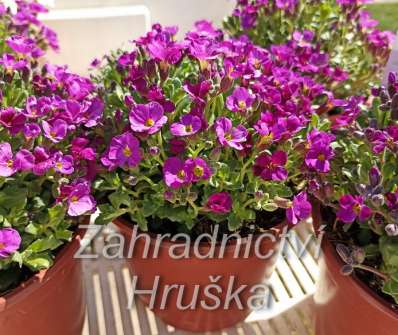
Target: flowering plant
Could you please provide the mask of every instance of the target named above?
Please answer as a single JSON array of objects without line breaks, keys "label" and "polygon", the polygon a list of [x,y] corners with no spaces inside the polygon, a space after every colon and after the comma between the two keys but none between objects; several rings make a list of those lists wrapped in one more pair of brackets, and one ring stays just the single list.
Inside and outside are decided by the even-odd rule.
[{"label": "flowering plant", "polygon": [[106,57],[107,61],[100,69],[96,79],[103,87],[98,91],[105,103],[103,132],[101,137],[104,141],[101,163],[103,171],[97,175],[95,186],[101,213],[97,222],[108,222],[117,217],[126,215],[143,230],[182,231],[189,232],[210,231],[216,222],[231,232],[253,225],[257,230],[266,225],[265,213],[274,211],[273,216],[282,221],[285,209],[287,221],[293,225],[310,216],[311,208],[306,192],[307,184],[302,177],[318,172],[327,173],[330,169],[329,160],[335,155],[330,146],[331,137],[322,130],[328,124],[320,121],[316,111],[329,100],[321,85],[274,62],[271,52],[253,45],[248,39],[224,40],[221,32],[213,28],[210,23],[201,20],[179,43],[173,38],[177,31],[175,27],[163,28],[158,24],[145,36],[134,42],[138,46],[131,52],[118,52]]},{"label": "flowering plant", "polygon": [[362,97],[353,97],[341,103],[342,114],[331,124],[334,135],[331,146],[335,152],[335,157],[331,163],[331,173],[325,176],[318,177],[311,192],[335,213],[335,218],[324,219],[329,223],[328,232],[332,240],[337,246],[337,250],[346,263],[342,270],[343,274],[351,274],[355,269],[358,276],[373,287],[378,292],[392,297],[391,304],[398,304],[398,177],[397,173],[398,153],[398,80],[397,74],[391,73],[388,80],[388,88],[375,88],[372,92],[375,97],[372,108],[364,106]]},{"label": "flowering plant", "polygon": [[238,0],[233,14],[225,20],[224,27],[233,36],[247,35],[255,44],[264,47],[271,47],[276,58],[281,62],[299,71],[312,76],[324,84],[337,95],[342,97],[367,92],[370,88],[369,84],[375,83],[379,78],[388,59],[393,35],[389,32],[382,32],[375,28],[378,22],[370,17],[363,5],[372,1],[366,0],[330,0],[324,1],[302,0]]},{"label": "flowering plant", "polygon": [[90,171],[90,162],[94,162],[96,153],[89,141],[90,128],[96,124],[101,116],[103,106],[100,100],[94,97],[94,85],[87,79],[68,72],[66,68],[48,65],[38,68],[36,58],[42,54],[43,32],[32,34],[31,23],[44,29],[36,19],[36,13],[43,9],[38,4],[18,1],[19,9],[15,15],[1,6],[0,29],[3,36],[0,60],[0,294],[9,290],[36,271],[50,267],[59,247],[71,239],[75,224],[80,217],[95,210],[95,202],[90,193]]}]

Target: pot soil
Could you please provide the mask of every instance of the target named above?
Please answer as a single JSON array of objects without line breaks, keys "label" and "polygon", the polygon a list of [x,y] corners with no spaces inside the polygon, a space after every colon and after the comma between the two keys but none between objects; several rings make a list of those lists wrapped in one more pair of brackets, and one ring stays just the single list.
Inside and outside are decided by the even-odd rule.
[{"label": "pot soil", "polygon": [[[398,330],[398,311],[393,310],[388,302],[384,300],[359,279],[354,276],[344,276],[339,272],[344,265],[331,242],[324,238],[322,242],[322,248],[323,254],[320,260],[320,276],[314,298],[315,304],[315,313],[316,335],[362,335],[366,334],[389,335],[396,334]],[[317,228],[321,220],[319,205],[313,215],[314,223]]]},{"label": "pot soil", "polygon": [[[254,286],[262,283],[271,276],[278,254],[280,238],[287,223],[283,223],[270,230],[275,239],[263,238],[258,243],[261,255],[266,255],[270,250],[274,251],[273,256],[267,259],[260,259],[255,252],[255,242],[259,237],[255,236],[251,244],[247,238],[243,239],[241,246],[241,256],[248,245],[249,258],[234,258],[234,253],[236,249],[236,240],[226,245],[223,257],[219,258],[221,247],[218,243],[215,247],[215,258],[200,259],[194,253],[192,244],[189,246],[190,252],[190,257],[181,259],[174,259],[169,255],[170,248],[176,247],[176,242],[164,239],[160,245],[157,259],[152,257],[156,244],[156,236],[148,233],[139,232],[149,238],[150,244],[141,237],[136,239],[132,256],[127,261],[132,273],[137,279],[137,290],[152,290],[157,276],[159,276],[159,282],[154,305],[152,311],[166,323],[180,329],[196,332],[216,331],[230,327],[244,320],[250,312],[247,301],[254,294],[249,291]],[[178,289],[171,290],[167,296],[165,308],[161,308],[162,297],[165,293],[165,285],[182,285],[184,289],[183,293],[182,306],[189,306],[193,299],[196,285],[201,285],[195,306],[184,310],[177,308],[178,296]],[[235,276],[234,290],[243,285],[247,285],[247,289],[243,290],[239,296],[243,306],[240,306],[233,300],[227,309],[224,309],[230,277]],[[114,222],[119,227],[126,240],[125,256],[133,233],[133,225],[127,221],[119,219]],[[200,301],[206,301],[207,306],[215,307],[215,300],[207,299],[203,288],[214,283],[220,287],[220,292],[213,288],[209,291],[219,298],[221,303],[218,308],[210,310],[201,306]],[[206,255],[210,248],[210,244],[201,244],[199,248],[202,255]],[[149,305],[151,296],[136,293],[145,304]],[[143,257],[146,244],[149,245],[148,258]],[[175,254],[181,254],[184,249],[182,248],[175,250]],[[219,278],[212,283],[210,276],[214,279]]]},{"label": "pot soil", "polygon": [[81,334],[84,322],[85,312],[85,302],[83,288],[81,262],[73,257],[80,246],[80,241],[85,232],[81,230],[76,233],[73,241],[64,246],[57,256],[53,265],[50,269],[40,272],[7,295],[0,297],[0,333],[10,335],[40,334],[45,335],[76,335]]}]

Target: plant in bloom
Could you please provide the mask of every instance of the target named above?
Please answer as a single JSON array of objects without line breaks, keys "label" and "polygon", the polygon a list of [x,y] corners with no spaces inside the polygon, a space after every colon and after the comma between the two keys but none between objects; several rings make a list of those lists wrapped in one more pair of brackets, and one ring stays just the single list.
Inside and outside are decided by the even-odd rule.
[{"label": "plant in bloom", "polygon": [[[396,260],[398,256],[398,184],[397,174],[398,154],[398,104],[398,76],[394,73],[389,74],[387,87],[373,88],[373,105],[365,105],[363,97],[352,97],[339,102],[341,113],[333,122],[330,130],[325,133],[317,132],[310,133],[308,139],[311,147],[320,143],[334,152],[330,156],[325,151],[324,156],[329,163],[320,165],[319,159],[313,162],[314,172],[317,176],[313,178],[310,193],[321,201],[326,208],[327,214],[323,220],[328,223],[327,234],[332,240],[346,245],[351,249],[363,248],[364,260],[359,263],[357,276],[367,283],[371,281],[376,284],[371,288],[393,305],[398,303],[397,287],[398,281],[395,275],[398,270]],[[330,173],[324,173],[326,166]],[[364,270],[371,270],[364,276]],[[317,155],[310,155],[312,160]]]},{"label": "plant in bloom", "polygon": [[196,230],[211,231],[213,225],[220,223],[230,234],[257,222],[265,212],[274,212],[280,222],[285,221],[293,225],[309,218],[312,209],[309,200],[310,181],[329,172],[329,163],[334,157],[334,136],[323,129],[325,125],[318,115],[320,106],[333,98],[322,85],[292,69],[281,64],[274,56],[272,51],[256,46],[246,38],[228,39],[208,22],[200,21],[180,42],[175,39],[177,28],[154,25],[152,31],[135,41],[136,47],[130,51],[120,51],[107,56],[93,79],[102,84],[99,93],[104,100],[104,123],[98,140],[102,169],[94,183],[101,213],[96,222],[105,223],[123,215],[143,229],[156,232],[160,224],[175,232],[187,231],[194,235]]},{"label": "plant in bloom", "polygon": [[255,0],[237,0],[237,4],[232,14],[224,22],[225,29],[233,36],[237,37],[246,35],[257,45],[271,49],[277,62],[324,83],[337,96],[346,97],[353,94],[369,92],[370,84],[379,80],[389,56],[393,37],[393,33],[386,31],[381,31],[376,28],[378,22],[370,17],[370,13],[365,10],[364,5],[371,1],[350,1],[328,0],[321,3],[314,1],[310,2],[299,0],[271,0],[267,1]]},{"label": "plant in bloom", "polygon": [[99,98],[95,96],[94,85],[88,78],[81,77],[70,72],[66,68],[47,64],[39,67],[38,60],[49,46],[57,50],[56,35],[38,19],[36,15],[47,10],[37,3],[30,1],[16,1],[16,13],[0,4],[0,31],[2,35],[0,58],[0,188],[0,295],[16,286],[29,275],[51,266],[59,247],[71,240],[78,224],[88,215],[92,214],[96,208],[96,202],[91,193],[91,182],[96,172],[96,145],[94,141],[94,127],[102,119],[103,105]]}]

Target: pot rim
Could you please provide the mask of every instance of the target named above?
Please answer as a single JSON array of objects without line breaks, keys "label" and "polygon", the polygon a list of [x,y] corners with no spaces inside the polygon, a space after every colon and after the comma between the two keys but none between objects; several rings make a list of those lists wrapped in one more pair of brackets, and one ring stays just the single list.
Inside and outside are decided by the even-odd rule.
[{"label": "pot rim", "polygon": [[[132,227],[136,226],[136,224],[126,219],[120,217],[113,220],[113,223],[124,232],[133,231]],[[284,232],[282,231],[286,226],[289,230],[290,227],[286,220],[284,220],[274,227],[270,228],[268,231],[274,233],[274,236]],[[169,237],[161,239],[160,248],[170,248],[168,247],[184,244],[177,241],[172,241]],[[162,236],[162,234],[156,234],[149,232],[145,232],[138,228],[138,234],[145,234],[150,237],[151,245],[155,244],[157,239],[158,235]],[[235,240],[230,240],[229,239],[224,248],[228,251],[236,246],[238,239],[233,239]],[[207,248],[213,245],[208,242],[200,242],[199,247],[203,248]],[[240,239],[242,245],[246,245],[250,240],[246,237]],[[213,244],[216,248],[220,248],[222,243],[218,241]],[[254,238],[252,242],[256,240],[262,234],[260,233],[254,234]],[[194,242],[191,238],[190,245],[190,250],[194,249]]]},{"label": "pot rim", "polygon": [[[398,318],[398,310],[394,310],[385,299],[380,296],[368,286],[359,278],[355,274],[353,275],[344,277],[350,284],[354,286],[355,290],[360,294],[364,296],[367,301],[381,311],[386,314],[393,318]],[[340,258],[331,241],[327,238],[325,234],[322,240],[322,249],[326,262],[326,263],[330,262],[334,268],[342,268],[344,265],[343,261]],[[319,223],[321,222],[320,205],[318,202],[317,204],[313,204],[314,211],[313,212],[313,219],[315,224],[315,228],[320,227]],[[331,272],[332,270],[329,265],[328,268]],[[344,276],[339,273],[338,275]]]},{"label": "pot rim", "polygon": [[66,243],[55,257],[53,266],[48,269],[42,270],[35,274],[25,281],[21,283],[14,289],[10,292],[0,297],[0,313],[6,310],[19,302],[19,300],[35,291],[39,289],[47,282],[64,268],[63,265],[70,260],[70,255],[73,251],[75,244],[80,243],[86,233],[86,229],[77,229],[71,241]]}]

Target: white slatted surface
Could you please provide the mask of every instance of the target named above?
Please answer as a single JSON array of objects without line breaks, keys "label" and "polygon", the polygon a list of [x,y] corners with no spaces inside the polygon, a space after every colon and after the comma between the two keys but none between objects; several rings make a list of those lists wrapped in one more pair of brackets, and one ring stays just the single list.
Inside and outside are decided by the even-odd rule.
[{"label": "white slatted surface", "polygon": [[[308,225],[303,225],[291,233],[295,238],[290,238],[285,250],[284,256],[279,258],[276,269],[269,283],[272,294],[270,308],[254,312],[249,316],[245,323],[221,332],[210,333],[214,335],[301,335],[314,334],[311,319],[312,297],[314,290],[314,283],[318,275],[318,268],[314,256],[316,251],[314,243],[308,246],[308,250],[302,257],[298,256],[303,247],[303,242],[310,233]],[[130,272],[123,260],[108,260],[100,257],[96,260],[84,260],[83,264],[87,298],[87,313],[85,326],[82,335],[158,335],[169,334],[188,335],[189,333],[177,330],[170,326],[166,325],[151,312],[138,299],[130,311],[126,307],[128,303],[127,292],[130,292],[131,284]],[[105,237],[110,230],[106,229],[100,238],[96,240],[95,244],[88,247],[91,252],[97,252],[103,249]]]}]

